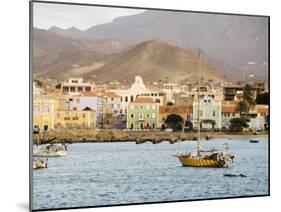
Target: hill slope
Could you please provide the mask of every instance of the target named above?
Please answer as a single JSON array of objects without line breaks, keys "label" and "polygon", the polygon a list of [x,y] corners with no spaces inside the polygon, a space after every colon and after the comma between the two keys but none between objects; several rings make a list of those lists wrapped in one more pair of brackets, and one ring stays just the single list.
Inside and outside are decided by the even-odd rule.
[{"label": "hill slope", "polygon": [[[197,57],[196,57],[188,51],[181,48],[172,46],[166,43],[156,40],[151,40],[140,43],[113,56],[104,61],[104,66],[96,69],[85,74],[84,77],[95,79],[95,81],[104,82],[111,80],[129,81],[137,75],[143,76],[145,81],[151,82],[156,81],[160,81],[179,82],[184,80],[192,82],[197,81]],[[220,82],[228,80],[222,74],[204,62],[202,68],[202,77],[206,80],[211,79]]]}]

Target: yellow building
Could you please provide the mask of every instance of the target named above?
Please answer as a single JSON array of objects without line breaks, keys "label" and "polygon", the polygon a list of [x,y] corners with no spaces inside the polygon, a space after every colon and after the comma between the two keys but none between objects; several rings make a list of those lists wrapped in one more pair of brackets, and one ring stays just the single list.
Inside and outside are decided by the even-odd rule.
[{"label": "yellow building", "polygon": [[33,100],[33,127],[41,130],[46,131],[49,129],[53,129],[55,126],[55,111],[67,108],[67,98],[63,96],[59,96],[41,95],[34,95]]},{"label": "yellow building", "polygon": [[50,129],[54,129],[58,127],[69,128],[94,128],[96,125],[96,112],[87,108],[81,111],[69,110],[69,96],[61,95],[34,95],[33,100],[33,128],[38,130],[38,128],[42,131],[47,131]]},{"label": "yellow building", "polygon": [[85,109],[81,111],[71,110],[60,110],[56,112],[56,116],[55,117],[56,121],[55,127],[57,128],[61,128],[74,129],[91,129],[95,128],[96,124],[96,111],[88,108],[85,108]]}]

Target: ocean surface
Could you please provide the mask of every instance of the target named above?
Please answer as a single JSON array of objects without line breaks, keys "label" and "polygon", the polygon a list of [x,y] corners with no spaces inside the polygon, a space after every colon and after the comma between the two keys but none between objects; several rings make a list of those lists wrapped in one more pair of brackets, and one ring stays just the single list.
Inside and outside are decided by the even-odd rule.
[{"label": "ocean surface", "polygon": [[[89,143],[68,145],[68,154],[64,157],[48,158],[48,169],[33,170],[33,209],[37,209],[75,207],[138,203],[201,199],[223,197],[233,197],[259,195],[268,195],[268,138],[259,138],[260,143],[249,143],[249,139],[221,139],[210,141],[203,141],[201,146],[205,148],[212,147],[223,150],[223,144],[228,143],[231,151],[235,153],[236,157],[233,164],[230,164],[230,168],[200,168],[182,167],[178,159],[172,155],[196,149],[196,141],[183,142],[174,144],[166,142],[155,145],[149,142],[137,145],[133,142],[123,143]],[[248,177],[224,177],[223,173],[245,174]]]}]

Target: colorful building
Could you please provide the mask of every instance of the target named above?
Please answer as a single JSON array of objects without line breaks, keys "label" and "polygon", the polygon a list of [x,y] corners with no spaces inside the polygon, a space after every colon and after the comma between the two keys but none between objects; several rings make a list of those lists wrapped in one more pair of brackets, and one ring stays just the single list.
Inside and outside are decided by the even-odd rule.
[{"label": "colorful building", "polygon": [[50,129],[54,129],[55,127],[56,119],[55,115],[56,111],[61,110],[65,110],[68,108],[67,97],[62,95],[57,96],[43,95],[34,95],[33,98],[33,127],[44,131],[48,131]]},{"label": "colorful building", "polygon": [[80,111],[74,110],[62,110],[56,111],[55,116],[55,127],[57,128],[76,129],[94,129],[96,126],[96,111],[89,108],[84,109]]},{"label": "colorful building", "polygon": [[158,114],[159,110],[158,103],[153,101],[153,99],[149,98],[138,98],[133,101],[133,102],[129,103],[128,107],[127,122],[127,128],[132,129],[153,129],[157,128],[158,124]]},{"label": "colorful building", "polygon": [[80,95],[74,96],[70,99],[69,104],[69,109],[72,110],[82,111],[83,110],[86,108],[90,108],[92,110],[96,111],[96,123],[100,123],[101,122],[104,111],[103,107],[104,101],[103,103],[103,98],[102,96],[98,96],[96,93],[90,92],[85,92]]}]

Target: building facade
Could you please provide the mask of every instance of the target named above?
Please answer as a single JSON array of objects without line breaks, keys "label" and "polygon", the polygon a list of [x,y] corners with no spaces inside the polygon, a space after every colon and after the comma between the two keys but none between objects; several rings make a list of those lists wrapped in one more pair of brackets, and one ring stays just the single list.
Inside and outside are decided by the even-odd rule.
[{"label": "building facade", "polygon": [[135,82],[133,83],[129,89],[119,89],[113,90],[111,91],[117,93],[120,97],[120,114],[125,115],[127,115],[127,111],[128,105],[136,99],[138,95],[143,94],[150,93],[150,92],[146,87],[141,76],[136,76],[135,78]]},{"label": "building facade", "polygon": [[84,78],[71,78],[66,82],[62,82],[61,85],[61,92],[68,93],[71,95],[78,95],[84,92],[90,92],[94,89],[95,85],[94,83],[86,82],[82,79]]},{"label": "building facade", "polygon": [[57,128],[76,129],[94,129],[96,126],[96,113],[95,111],[90,109],[91,108],[85,108],[85,109],[81,111],[73,110],[62,110],[56,111],[55,116],[55,127]]},{"label": "building facade", "polygon": [[58,96],[42,95],[34,95],[33,98],[33,126],[34,130],[35,128],[39,129],[43,131],[47,131],[50,129],[54,129],[55,127],[56,119],[55,115],[56,111],[61,110],[65,110],[68,108],[67,97],[62,95]]},{"label": "building facade", "polygon": [[154,102],[153,99],[149,98],[138,98],[134,101],[130,103],[129,103],[128,107],[127,122],[127,128],[130,129],[140,129],[138,130],[147,129],[156,129],[158,125],[158,115],[159,111],[158,103]]},{"label": "building facade", "polygon": [[183,122],[181,123],[180,123],[182,128],[184,121],[190,120],[192,113],[192,108],[183,106],[165,105],[167,106],[159,106],[158,126],[158,128],[162,128],[162,129],[167,127],[166,123],[165,122],[168,116],[173,115],[171,114],[178,115],[182,118]]},{"label": "building facade", "polygon": [[85,92],[80,95],[72,97],[69,102],[69,109],[72,110],[76,110],[81,111],[85,109],[85,108],[89,108],[92,110],[96,111],[96,122],[97,124],[101,122],[104,111],[103,106],[103,97],[99,96],[92,92]]},{"label": "building facade", "polygon": [[237,102],[233,101],[223,101],[222,104],[221,114],[221,118],[222,128],[227,129],[229,129],[230,124],[230,120],[234,118],[239,118],[241,113],[237,112]]},{"label": "building facade", "polygon": [[[202,98],[204,99],[200,99],[200,110],[199,115],[201,123],[204,120],[212,120],[216,123],[214,127],[217,128],[221,128],[221,101],[217,101],[212,99],[206,98]],[[197,118],[198,110],[198,103],[196,100],[193,104],[193,115],[192,119],[193,125],[196,129],[198,126],[198,122]],[[212,129],[212,125],[202,123],[202,128]]]}]

